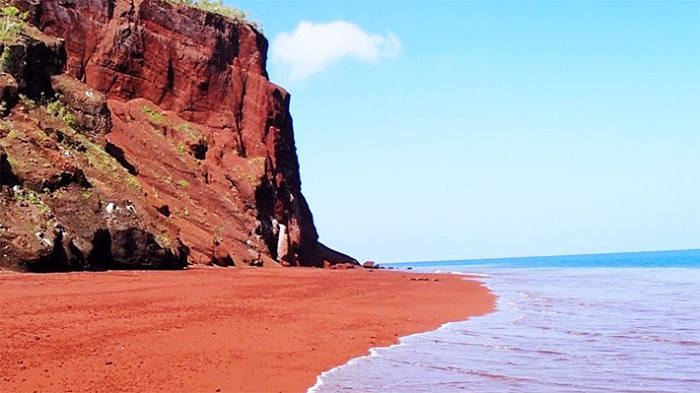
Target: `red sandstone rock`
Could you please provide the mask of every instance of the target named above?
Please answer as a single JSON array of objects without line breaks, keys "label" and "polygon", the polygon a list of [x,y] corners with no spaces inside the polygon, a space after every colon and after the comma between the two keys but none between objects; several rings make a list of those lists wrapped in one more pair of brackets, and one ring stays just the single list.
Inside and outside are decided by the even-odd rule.
[{"label": "red sandstone rock", "polygon": [[[138,247],[162,247],[168,259],[186,255],[189,263],[207,264],[288,265],[320,266],[339,263],[357,263],[354,259],[320,245],[309,207],[303,198],[287,92],[270,82],[265,69],[268,43],[264,36],[247,23],[228,20],[222,16],[160,0],[74,0],[70,2],[21,0],[18,5],[32,12],[32,18],[48,45],[32,45],[55,57],[54,64],[65,65],[64,74],[42,82],[19,84],[32,94],[60,92],[60,102],[71,110],[73,126],[80,134],[73,135],[62,122],[37,109],[28,109],[18,103],[7,118],[12,125],[27,131],[19,145],[8,144],[8,171],[17,176],[22,187],[34,184],[37,192],[47,180],[65,173],[85,173],[88,183],[57,181],[56,190],[69,186],[74,194],[95,193],[102,208],[110,202],[124,209],[127,203],[134,209],[131,219],[149,240]],[[92,207],[83,202],[57,213],[49,202],[48,212],[69,223]],[[66,145],[66,134],[69,142],[86,137],[89,148],[71,150],[62,158],[57,153],[72,148]],[[19,235],[10,230],[0,235],[4,247],[14,250],[21,246],[10,246]],[[13,157],[29,154],[35,160],[21,168],[9,164]],[[88,229],[78,232],[71,244],[94,242]],[[28,213],[14,206],[17,219]],[[102,212],[96,222],[109,219]],[[69,171],[56,169],[58,163]],[[116,161],[121,168],[110,168]],[[7,131],[0,138],[9,138]]]}]

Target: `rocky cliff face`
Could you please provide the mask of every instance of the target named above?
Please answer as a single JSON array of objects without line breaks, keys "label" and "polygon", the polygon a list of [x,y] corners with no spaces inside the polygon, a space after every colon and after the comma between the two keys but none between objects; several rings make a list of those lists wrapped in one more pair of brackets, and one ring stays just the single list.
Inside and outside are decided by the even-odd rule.
[{"label": "rocky cliff face", "polygon": [[33,270],[61,270],[115,268],[178,268],[190,263],[228,265],[298,265],[317,266],[355,261],[320,244],[310,210],[303,196],[289,108],[289,93],[269,81],[266,71],[267,39],[250,24],[163,0],[27,0],[13,2],[21,9],[29,11],[29,25],[15,42],[0,45],[12,49],[12,63],[0,77],[0,88],[5,112],[0,120],[2,203],[0,237],[3,266]]}]

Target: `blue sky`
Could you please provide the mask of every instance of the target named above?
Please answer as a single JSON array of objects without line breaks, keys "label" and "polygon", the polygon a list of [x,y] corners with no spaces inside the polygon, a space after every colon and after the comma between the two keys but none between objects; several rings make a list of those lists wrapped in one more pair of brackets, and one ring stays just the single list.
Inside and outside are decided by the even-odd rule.
[{"label": "blue sky", "polygon": [[323,243],[359,258],[387,262],[693,248],[700,248],[700,1],[481,2],[256,1],[225,2],[248,11],[261,22],[271,45],[269,68],[271,79],[292,93],[292,110],[304,192],[309,201]]}]

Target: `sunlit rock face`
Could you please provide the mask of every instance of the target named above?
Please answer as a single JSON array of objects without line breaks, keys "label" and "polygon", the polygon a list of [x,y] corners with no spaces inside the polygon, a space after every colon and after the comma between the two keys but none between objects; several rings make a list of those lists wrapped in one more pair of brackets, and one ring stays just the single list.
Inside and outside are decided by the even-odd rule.
[{"label": "sunlit rock face", "polygon": [[0,130],[3,159],[2,227],[0,233],[3,266],[33,270],[64,270],[120,268],[178,268],[190,264],[247,265],[266,266],[289,265],[320,266],[355,261],[320,244],[309,207],[302,192],[287,91],[269,82],[266,70],[267,40],[252,24],[161,0],[82,0],[66,1],[19,1],[19,7],[30,12],[28,25],[17,45],[24,48],[44,47],[45,74],[30,80],[22,73],[11,73],[1,92],[8,105]]}]

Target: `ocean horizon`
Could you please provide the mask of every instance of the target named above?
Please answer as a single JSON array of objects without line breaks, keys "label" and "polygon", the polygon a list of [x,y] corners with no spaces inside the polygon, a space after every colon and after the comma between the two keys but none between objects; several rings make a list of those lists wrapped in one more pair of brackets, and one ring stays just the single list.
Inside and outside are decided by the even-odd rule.
[{"label": "ocean horizon", "polygon": [[321,375],[310,392],[423,392],[427,393],[478,392],[557,393],[561,392],[680,393],[700,390],[697,366],[700,361],[700,249],[536,257],[392,263],[385,265],[418,273],[436,272],[472,275],[469,279],[478,279],[498,296],[496,311],[467,321],[451,322],[434,331],[403,337],[397,345],[384,348],[373,348],[368,356],[354,359]]},{"label": "ocean horizon", "polygon": [[[442,266],[484,265],[490,267],[561,267],[574,266],[578,267],[585,262],[590,267],[616,267],[700,267],[700,248],[644,251],[629,251],[598,253],[529,256],[509,257],[477,258],[446,260],[383,262],[379,265],[396,268]],[[664,256],[664,258],[655,258],[656,254]]]}]

